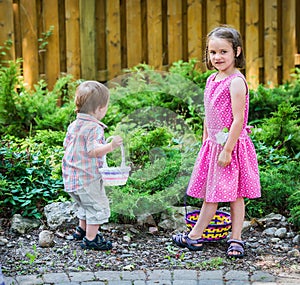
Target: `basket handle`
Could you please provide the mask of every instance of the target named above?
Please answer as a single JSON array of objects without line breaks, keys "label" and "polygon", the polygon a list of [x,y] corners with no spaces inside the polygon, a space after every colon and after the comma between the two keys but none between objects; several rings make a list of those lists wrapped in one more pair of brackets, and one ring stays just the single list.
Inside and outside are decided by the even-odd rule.
[{"label": "basket handle", "polygon": [[[122,168],[126,166],[125,161],[125,153],[124,146],[122,143],[120,146],[121,150],[121,154],[122,158],[121,165],[120,167]],[[103,158],[103,168],[108,168],[106,157],[106,155],[104,155]],[[106,143],[107,143],[115,137],[113,136],[111,136],[106,139]]]}]

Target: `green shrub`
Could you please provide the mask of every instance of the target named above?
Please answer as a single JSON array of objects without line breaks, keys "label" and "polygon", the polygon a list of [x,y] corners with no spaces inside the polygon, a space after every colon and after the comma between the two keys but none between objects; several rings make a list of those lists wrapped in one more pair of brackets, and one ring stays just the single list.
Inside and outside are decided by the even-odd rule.
[{"label": "green shrub", "polygon": [[34,140],[34,138],[18,139],[10,136],[2,137],[0,149],[0,215],[8,217],[16,213],[29,217],[33,216],[37,218],[42,217],[42,211],[44,206],[51,202],[64,200],[66,196],[62,189],[63,187],[61,174],[57,175],[62,155],[62,147],[52,146]]},{"label": "green shrub", "polygon": [[[73,81],[71,76],[66,76],[58,79],[52,91],[48,90],[45,81],[41,80],[35,86],[35,90],[28,90],[25,86],[22,80],[20,66],[20,60],[13,62],[9,62],[9,66],[0,66],[0,134],[5,134],[18,135],[24,137],[31,135],[38,129],[65,130],[70,122],[75,118],[73,98],[77,82]],[[62,106],[59,108],[58,104]]]}]

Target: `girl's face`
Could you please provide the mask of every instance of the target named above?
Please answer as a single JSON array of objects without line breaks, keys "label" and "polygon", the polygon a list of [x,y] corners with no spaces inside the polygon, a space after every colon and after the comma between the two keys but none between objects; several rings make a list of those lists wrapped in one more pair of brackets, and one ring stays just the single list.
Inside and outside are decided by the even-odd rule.
[{"label": "girl's face", "polygon": [[231,43],[225,39],[214,37],[213,37],[209,40],[208,45],[208,50],[209,58],[212,64],[218,71],[222,72],[229,73],[235,69],[235,56],[239,56],[241,49],[242,48],[238,47],[236,55],[234,53],[234,51]]}]

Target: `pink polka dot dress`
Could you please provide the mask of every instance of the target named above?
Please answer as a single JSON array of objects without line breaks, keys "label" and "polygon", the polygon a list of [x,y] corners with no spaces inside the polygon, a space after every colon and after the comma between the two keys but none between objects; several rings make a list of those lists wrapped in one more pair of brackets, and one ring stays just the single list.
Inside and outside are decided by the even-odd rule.
[{"label": "pink polka dot dress", "polygon": [[249,127],[247,127],[249,103],[249,93],[247,90],[246,99],[246,103],[243,127],[239,138],[232,153],[232,161],[226,168],[222,167],[217,164],[218,157],[223,148],[215,136],[225,128],[229,130],[233,121],[232,106],[231,108],[230,83],[236,77],[242,77],[246,84],[244,76],[240,73],[233,74],[220,81],[214,81],[217,73],[214,73],[208,78],[204,95],[205,114],[208,137],[204,142],[198,154],[187,190],[187,195],[197,198],[201,198],[208,202],[226,202],[235,201],[238,197],[257,198],[261,196],[260,187],[260,183],[257,158],[254,146],[249,136]]}]

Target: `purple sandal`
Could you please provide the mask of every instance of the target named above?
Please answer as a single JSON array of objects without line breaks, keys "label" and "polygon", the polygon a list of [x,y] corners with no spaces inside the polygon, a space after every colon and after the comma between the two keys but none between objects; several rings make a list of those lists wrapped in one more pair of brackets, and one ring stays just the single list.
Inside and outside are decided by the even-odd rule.
[{"label": "purple sandal", "polygon": [[[178,234],[172,236],[172,240],[178,247],[185,248],[185,247],[189,249],[191,251],[202,251],[203,249],[203,241],[201,238],[196,240],[189,238],[187,234]],[[184,238],[184,242],[183,240]],[[200,244],[202,245],[199,245]]]},{"label": "purple sandal", "polygon": [[[231,239],[226,242],[229,244],[228,250],[227,248],[226,256],[229,258],[243,258],[245,250],[244,251],[245,242],[241,240]],[[230,254],[228,253],[232,252],[235,251],[239,252],[239,254]],[[237,243],[234,245],[232,245],[232,243]]]}]

